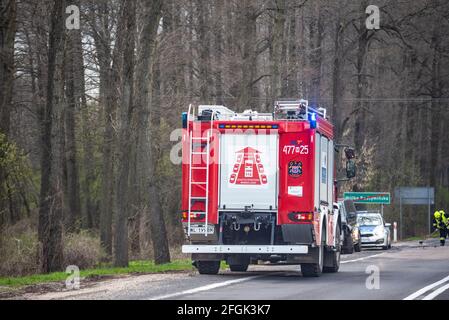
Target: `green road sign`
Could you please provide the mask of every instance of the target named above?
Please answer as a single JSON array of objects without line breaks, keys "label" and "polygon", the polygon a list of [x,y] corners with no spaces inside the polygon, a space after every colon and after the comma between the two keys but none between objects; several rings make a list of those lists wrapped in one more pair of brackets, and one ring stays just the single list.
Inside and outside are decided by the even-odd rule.
[{"label": "green road sign", "polygon": [[384,192],[346,192],[344,195],[344,199],[347,200],[353,200],[355,204],[356,203],[373,204],[390,204],[391,202],[391,197],[390,193]]}]

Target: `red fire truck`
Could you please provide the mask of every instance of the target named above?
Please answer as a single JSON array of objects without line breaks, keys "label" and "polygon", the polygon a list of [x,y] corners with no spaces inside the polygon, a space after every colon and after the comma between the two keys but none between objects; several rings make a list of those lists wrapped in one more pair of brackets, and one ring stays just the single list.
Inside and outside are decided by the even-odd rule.
[{"label": "red fire truck", "polygon": [[306,100],[276,102],[274,113],[264,114],[249,110],[239,114],[223,106],[202,105],[197,108],[190,106],[188,113],[183,113],[182,220],[188,244],[183,246],[183,253],[192,254],[192,260],[201,274],[218,274],[221,261],[226,261],[232,271],[245,272],[250,264],[262,261],[277,263],[300,264],[302,273],[305,277],[318,276],[323,272],[337,272],[340,264],[341,238],[341,220],[338,209],[333,209],[336,198],[336,170],[334,157],[336,150],[332,124],[327,120],[326,109],[312,109]]}]

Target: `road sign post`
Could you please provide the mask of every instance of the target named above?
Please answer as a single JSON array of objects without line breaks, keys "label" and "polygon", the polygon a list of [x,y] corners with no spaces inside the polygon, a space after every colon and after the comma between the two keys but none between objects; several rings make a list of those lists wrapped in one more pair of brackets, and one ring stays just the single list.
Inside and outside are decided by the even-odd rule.
[{"label": "road sign post", "polygon": [[402,197],[400,197],[400,238],[402,242],[403,238],[403,236],[402,232],[403,228],[403,221],[402,204]]},{"label": "road sign post", "polygon": [[431,232],[431,208],[430,210],[431,203],[430,192],[430,188],[428,188],[428,232],[430,236]]},{"label": "road sign post", "polygon": [[403,234],[402,232],[403,228],[403,214],[402,210],[403,204],[408,205],[427,205],[428,209],[427,218],[428,229],[429,235],[431,232],[431,207],[434,203],[435,192],[434,188],[430,187],[400,187],[395,189],[395,199],[399,199],[400,211],[400,237],[402,240]]},{"label": "road sign post", "polygon": [[393,241],[396,242],[397,242],[397,222],[394,222],[393,225],[394,229],[393,230]]}]

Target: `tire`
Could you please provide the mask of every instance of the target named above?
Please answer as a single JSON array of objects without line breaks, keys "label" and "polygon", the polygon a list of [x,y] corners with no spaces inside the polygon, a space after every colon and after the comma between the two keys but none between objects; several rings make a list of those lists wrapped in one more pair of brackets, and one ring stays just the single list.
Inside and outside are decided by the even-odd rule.
[{"label": "tire", "polygon": [[249,265],[247,264],[241,264],[239,265],[231,265],[229,266],[231,271],[234,272],[246,272],[248,269]]},{"label": "tire", "polygon": [[[327,261],[331,261],[331,266],[323,266],[323,272],[326,273],[336,273],[339,271],[341,254],[341,243],[336,244],[336,251],[330,251],[325,253],[326,257],[325,257]],[[337,225],[336,230],[336,235],[340,235],[340,227],[341,226]]]},{"label": "tire", "polygon": [[343,247],[342,248],[342,254],[353,254],[354,250],[354,246],[352,236],[351,234],[350,234],[346,236],[345,242]]},{"label": "tire", "polygon": [[220,267],[220,261],[197,261],[196,264],[196,266],[200,274],[205,275],[214,275],[218,274]]},{"label": "tire", "polygon": [[382,250],[388,250],[389,248],[388,237],[385,242],[386,242],[386,245],[382,247]]},{"label": "tire", "polygon": [[320,277],[323,271],[324,259],[324,253],[326,241],[325,237],[323,240],[323,235],[326,234],[326,229],[322,227],[321,238],[321,245],[318,249],[319,251],[318,255],[319,259],[318,263],[311,263],[301,264],[301,270],[303,277]]},{"label": "tire", "polygon": [[361,252],[362,248],[361,247],[361,235],[359,231],[358,238],[358,243],[354,245],[354,251],[357,252]]}]

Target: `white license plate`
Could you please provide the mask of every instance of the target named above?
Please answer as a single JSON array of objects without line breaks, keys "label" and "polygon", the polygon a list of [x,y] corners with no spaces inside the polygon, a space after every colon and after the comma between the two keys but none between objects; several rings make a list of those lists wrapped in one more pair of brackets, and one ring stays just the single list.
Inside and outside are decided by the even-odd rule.
[{"label": "white license plate", "polygon": [[[190,233],[193,234],[206,234],[206,230],[205,226],[191,226],[190,229]],[[213,226],[208,226],[207,230],[207,234],[214,234],[215,232],[215,227]]]}]

